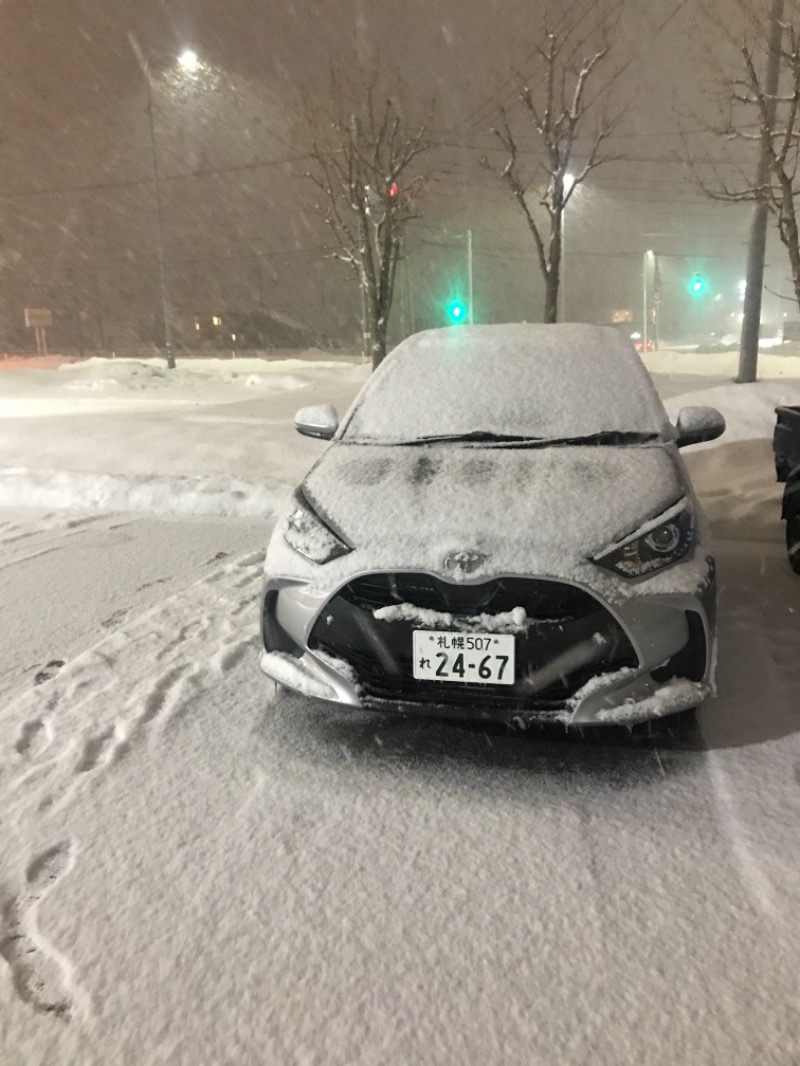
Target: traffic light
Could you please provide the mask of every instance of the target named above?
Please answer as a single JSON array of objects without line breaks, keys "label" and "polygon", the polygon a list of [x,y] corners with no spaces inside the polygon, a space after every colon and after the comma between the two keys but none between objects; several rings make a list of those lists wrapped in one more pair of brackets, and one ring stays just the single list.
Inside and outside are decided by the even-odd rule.
[{"label": "traffic light", "polygon": [[700,295],[705,291],[706,285],[704,278],[697,271],[692,275],[689,288],[692,295]]},{"label": "traffic light", "polygon": [[464,304],[459,300],[455,300],[450,302],[447,308],[447,313],[450,320],[454,323],[458,323],[466,320],[466,309]]}]

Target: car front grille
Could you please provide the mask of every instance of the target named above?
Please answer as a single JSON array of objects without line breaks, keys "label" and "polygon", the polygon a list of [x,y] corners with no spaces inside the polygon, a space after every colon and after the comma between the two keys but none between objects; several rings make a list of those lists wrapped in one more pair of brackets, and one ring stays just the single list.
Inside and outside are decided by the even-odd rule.
[{"label": "car front grille", "polygon": [[[586,682],[597,675],[638,666],[638,658],[624,631],[600,601],[590,594],[564,582],[518,578],[501,578],[474,585],[455,585],[423,573],[378,573],[361,576],[344,587],[329,602],[312,629],[308,646],[347,662],[356,672],[364,703],[394,703],[459,708],[488,715],[533,714],[544,717],[563,711],[571,698]],[[374,610],[401,603],[448,613],[459,619],[483,614],[500,614],[522,606],[535,624],[515,636],[516,677],[513,685],[418,680],[413,677],[412,634],[414,629],[456,630],[457,625],[424,625],[409,620],[381,621],[374,618]],[[579,662],[543,687],[533,687],[528,678],[576,648],[594,644],[592,662]]]},{"label": "car front grille", "polygon": [[502,578],[479,584],[454,584],[424,573],[398,572],[369,574],[355,579],[341,590],[340,595],[353,604],[368,611],[402,603],[410,603],[417,607],[450,613],[456,616],[466,616],[484,613],[498,614],[523,606],[528,617],[537,620],[557,620],[576,617],[595,609],[598,603],[583,590],[561,582],[515,578]]}]

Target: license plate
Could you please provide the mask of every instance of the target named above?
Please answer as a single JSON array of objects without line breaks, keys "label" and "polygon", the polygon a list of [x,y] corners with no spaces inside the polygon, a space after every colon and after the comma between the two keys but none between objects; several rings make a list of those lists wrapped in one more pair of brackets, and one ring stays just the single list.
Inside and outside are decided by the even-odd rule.
[{"label": "license plate", "polygon": [[513,685],[515,674],[515,637],[510,634],[455,634],[451,632],[415,630],[413,634],[413,675],[415,679],[438,681]]}]

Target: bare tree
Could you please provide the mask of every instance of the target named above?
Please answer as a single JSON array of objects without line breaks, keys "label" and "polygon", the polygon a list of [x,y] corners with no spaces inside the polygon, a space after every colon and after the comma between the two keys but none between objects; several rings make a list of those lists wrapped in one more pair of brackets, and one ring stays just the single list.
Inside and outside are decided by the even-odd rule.
[{"label": "bare tree", "polygon": [[[713,56],[719,108],[718,121],[706,123],[709,131],[718,135],[729,148],[744,144],[753,173],[746,173],[740,155],[724,167],[686,152],[695,183],[712,199],[732,203],[754,203],[765,207],[788,254],[795,297],[800,308],[800,237],[796,199],[800,194],[800,121],[800,18],[795,5],[783,5],[782,17],[772,20],[766,3],[738,0],[739,18],[731,18],[730,5],[723,13],[714,1],[701,5],[706,19],[713,30],[713,39],[725,54]],[[770,52],[778,60],[777,81],[772,63],[773,85],[768,84]]]},{"label": "bare tree", "polygon": [[350,265],[358,281],[361,293],[365,340],[375,369],[386,355],[386,340],[393,300],[396,271],[407,223],[418,217],[417,204],[424,181],[423,173],[412,173],[412,163],[434,144],[426,138],[426,126],[406,126],[397,97],[381,93],[376,84],[370,84],[359,107],[347,108],[340,86],[334,81],[331,95],[332,107],[326,112],[305,103],[306,126],[310,134],[312,169],[306,173],[321,194],[317,206],[334,237],[336,247],[328,254]]},{"label": "bare tree", "polygon": [[[520,120],[501,107],[497,125],[491,129],[507,153],[507,160],[500,174],[523,214],[533,238],[545,287],[544,322],[557,322],[563,239],[563,213],[575,190],[598,165],[622,157],[605,155],[603,147],[622,114],[611,115],[606,105],[613,86],[623,71],[619,68],[608,71],[613,24],[602,24],[581,38],[579,21],[566,24],[562,15],[560,30],[549,30],[546,23],[536,49],[537,67],[529,79],[520,78],[518,98]],[[514,127],[522,124],[534,132],[537,145],[535,164],[527,168],[520,159],[520,139]],[[588,149],[576,150],[578,138],[588,138]],[[493,168],[486,157],[482,165]]]}]

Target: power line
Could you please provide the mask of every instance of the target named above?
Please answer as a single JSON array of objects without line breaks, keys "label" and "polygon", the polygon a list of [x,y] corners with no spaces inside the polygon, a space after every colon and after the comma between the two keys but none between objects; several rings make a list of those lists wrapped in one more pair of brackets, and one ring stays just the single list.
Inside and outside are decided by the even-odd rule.
[{"label": "power line", "polygon": [[[0,200],[8,200],[82,192],[104,191],[114,189],[152,186],[152,178],[145,179],[123,179],[77,185],[5,192],[0,196]],[[163,182],[177,182],[231,173],[251,171],[263,168],[286,165],[308,159],[309,155],[299,155],[282,159],[258,161],[245,164],[238,164],[225,167],[207,168],[182,174],[166,175],[159,179]]]}]

